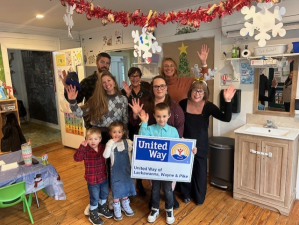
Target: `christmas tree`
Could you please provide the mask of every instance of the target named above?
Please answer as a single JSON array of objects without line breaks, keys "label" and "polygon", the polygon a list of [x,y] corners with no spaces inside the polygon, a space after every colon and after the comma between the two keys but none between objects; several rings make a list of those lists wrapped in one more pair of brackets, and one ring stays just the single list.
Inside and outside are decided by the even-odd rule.
[{"label": "christmas tree", "polygon": [[180,50],[179,63],[179,77],[190,77],[191,75],[189,65],[187,58],[187,52],[186,50],[188,46],[185,46],[183,42],[182,45],[182,46],[178,48]]}]

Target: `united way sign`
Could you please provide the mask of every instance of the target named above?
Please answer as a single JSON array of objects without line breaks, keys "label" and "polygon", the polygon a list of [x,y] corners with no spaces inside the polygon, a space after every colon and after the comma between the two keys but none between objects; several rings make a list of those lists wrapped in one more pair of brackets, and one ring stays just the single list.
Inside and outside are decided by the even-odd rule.
[{"label": "united way sign", "polygon": [[192,171],[194,155],[192,152],[192,148],[196,146],[196,140],[188,139],[153,137],[143,136],[139,135],[135,135],[134,138],[133,151],[132,158],[131,177],[134,178],[157,180],[171,181],[190,182],[191,180]]}]

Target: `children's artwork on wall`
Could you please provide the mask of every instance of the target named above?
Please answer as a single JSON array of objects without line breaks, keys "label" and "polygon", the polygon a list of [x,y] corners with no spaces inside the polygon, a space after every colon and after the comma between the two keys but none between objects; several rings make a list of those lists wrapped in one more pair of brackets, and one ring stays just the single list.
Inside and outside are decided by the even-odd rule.
[{"label": "children's artwork on wall", "polygon": [[115,43],[118,44],[122,44],[122,32],[120,31],[115,31]]},{"label": "children's artwork on wall", "polygon": [[232,74],[223,74],[219,77],[221,78],[220,81],[220,85],[232,85]]},{"label": "children's artwork on wall", "polygon": [[254,68],[252,67],[251,66],[249,62],[248,63],[244,62],[242,62],[241,65],[241,71],[240,76],[241,84],[253,84],[254,80]]},{"label": "children's artwork on wall", "polygon": [[71,55],[71,51],[67,51],[69,52],[65,52],[66,64],[66,66],[72,66],[72,60]]},{"label": "children's artwork on wall", "polygon": [[96,60],[96,58],[94,54],[89,56],[88,57],[88,64],[90,65],[94,65]]},{"label": "children's artwork on wall", "polygon": [[72,53],[73,59],[75,66],[81,66],[83,62],[81,51],[73,51],[73,55]]},{"label": "children's artwork on wall", "polygon": [[60,54],[55,56],[56,64],[58,66],[65,66],[66,65],[65,60],[65,54]]},{"label": "children's artwork on wall", "polygon": [[[0,92],[1,96],[0,94],[0,99],[3,99],[6,98],[6,93],[7,95],[5,88],[4,90],[3,82],[5,83],[6,80],[5,77],[3,62],[2,56],[1,45],[0,46],[0,75],[1,87]],[[4,98],[3,97],[4,95]]]},{"label": "children's artwork on wall", "polygon": [[106,35],[104,36],[103,37],[103,46],[112,46],[112,35]]},{"label": "children's artwork on wall", "polygon": [[67,133],[69,133],[81,136],[84,136],[84,134],[83,119],[78,117],[77,117],[71,113],[64,113],[65,123],[66,134]]}]

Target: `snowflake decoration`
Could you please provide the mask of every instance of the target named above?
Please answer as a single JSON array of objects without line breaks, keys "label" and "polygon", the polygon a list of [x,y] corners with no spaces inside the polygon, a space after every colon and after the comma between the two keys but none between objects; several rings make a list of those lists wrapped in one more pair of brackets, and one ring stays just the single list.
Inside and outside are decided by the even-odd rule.
[{"label": "snowflake decoration", "polygon": [[260,33],[255,36],[255,40],[259,40],[258,45],[263,48],[266,44],[266,40],[270,40],[271,36],[266,32],[272,30],[272,37],[276,37],[278,33],[280,37],[283,37],[286,33],[285,29],[282,28],[283,24],[282,22],[275,24],[275,18],[279,21],[283,20],[282,19],[282,15],[286,14],[286,9],[282,6],[279,10],[279,6],[275,6],[274,13],[270,12],[268,9],[275,5],[271,2],[267,3],[257,3],[257,7],[261,9],[261,11],[256,13],[256,7],[252,5],[249,9],[246,5],[242,8],[241,13],[245,15],[244,18],[246,20],[253,19],[252,24],[248,22],[244,24],[246,28],[242,28],[239,33],[243,36],[246,36],[248,34],[253,37],[255,28]]},{"label": "snowflake decoration", "polygon": [[[137,44],[134,45],[135,52],[134,50],[134,56],[136,57],[138,56],[144,58],[146,63],[149,64],[151,61],[152,53],[160,52],[162,50],[161,46],[158,46],[158,42],[156,40],[155,42],[156,38],[152,35],[154,34],[148,32],[146,26],[142,28],[142,33],[140,36],[138,30],[134,31],[132,31],[132,36],[134,39],[134,43],[136,43],[138,42],[138,46]],[[150,49],[152,52],[151,54]]]},{"label": "snowflake decoration", "polygon": [[74,24],[72,16],[75,8],[76,8],[76,4],[73,4],[73,6],[69,6],[69,4],[66,4],[66,13],[63,18],[64,21],[68,27],[68,36],[72,38],[73,38],[71,32],[71,30]]}]

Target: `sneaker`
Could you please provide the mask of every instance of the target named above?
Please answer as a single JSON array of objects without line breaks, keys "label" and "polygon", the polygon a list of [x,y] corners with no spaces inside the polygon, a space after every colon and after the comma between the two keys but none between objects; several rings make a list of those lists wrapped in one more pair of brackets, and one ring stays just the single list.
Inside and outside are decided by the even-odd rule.
[{"label": "sneaker", "polygon": [[122,215],[121,210],[120,202],[115,202],[113,203],[114,213],[114,218],[117,222],[118,221],[123,219]]},{"label": "sneaker", "polygon": [[90,204],[88,204],[84,211],[84,215],[89,216],[91,214],[89,212]]},{"label": "sneaker", "polygon": [[173,209],[172,208],[170,209],[166,209],[166,222],[167,224],[171,224],[174,223],[175,219],[173,215]]},{"label": "sneaker", "polygon": [[152,208],[150,213],[148,217],[148,222],[152,223],[155,222],[156,219],[159,214],[159,209],[153,208]]},{"label": "sneaker", "polygon": [[126,216],[133,216],[134,214],[134,213],[131,207],[130,206],[130,201],[128,197],[127,199],[123,199],[121,203],[122,207],[122,211],[124,211]]},{"label": "sneaker", "polygon": [[89,210],[89,215],[90,213],[89,220],[93,225],[100,225],[104,224],[103,220],[99,217],[98,213],[98,209],[97,208],[93,210]]},{"label": "sneaker", "polygon": [[113,216],[113,212],[111,211],[107,208],[107,204],[106,203],[102,205],[98,204],[98,213],[100,216],[104,216],[106,218],[112,218]]}]

